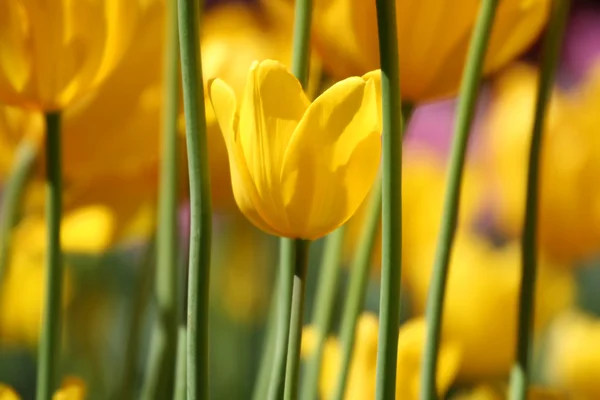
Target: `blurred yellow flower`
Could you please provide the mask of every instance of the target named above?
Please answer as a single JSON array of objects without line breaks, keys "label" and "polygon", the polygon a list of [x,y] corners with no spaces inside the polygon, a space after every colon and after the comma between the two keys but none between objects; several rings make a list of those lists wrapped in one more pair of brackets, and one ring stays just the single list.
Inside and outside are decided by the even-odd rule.
[{"label": "blurred yellow flower", "polygon": [[[345,400],[366,400],[375,398],[375,380],[378,334],[378,321],[376,315],[365,313],[360,316],[357,327],[356,337],[345,396]],[[397,367],[396,398],[408,400],[418,399],[420,368],[425,336],[425,321],[421,317],[408,322],[399,329]],[[341,358],[341,350],[338,338],[331,337],[327,339],[324,348],[320,381],[320,390],[322,398],[329,398],[333,394],[337,381]],[[453,382],[460,365],[461,357],[461,346],[456,342],[444,341],[440,347],[439,365],[437,378],[438,394],[442,397]],[[303,357],[308,356],[312,350],[316,333],[312,327],[304,327],[302,346]]]},{"label": "blurred yellow flower", "polygon": [[[46,243],[45,238],[46,233],[44,218],[39,215],[28,216],[15,228],[9,264],[0,289],[0,342],[9,343],[24,343],[32,346],[36,344],[40,329],[42,308],[44,297],[44,256]],[[66,215],[62,222],[61,239],[64,252],[92,253],[102,251],[109,245],[114,229],[114,219],[105,207],[89,207]],[[64,280],[66,285],[63,301],[65,308],[71,297],[69,270],[66,270]]]},{"label": "blurred yellow flower", "polygon": [[8,386],[1,383],[0,384],[0,400],[20,400],[20,398],[12,388]]},{"label": "blurred yellow flower", "polygon": [[[249,68],[255,60],[270,59],[277,59],[287,64],[291,58],[292,18],[274,18],[258,6],[239,3],[218,5],[208,9],[203,16],[201,40],[203,74],[205,81],[218,77],[228,83],[238,98],[242,96]],[[235,207],[231,185],[227,150],[206,90],[205,97],[211,179],[211,191],[213,203],[217,210],[230,209]]]},{"label": "blurred yellow flower", "polygon": [[[446,179],[445,162],[430,149],[424,146],[413,146],[406,149],[403,159],[403,186],[402,199],[403,249],[402,253],[403,265],[410,267],[415,256],[422,253],[423,249],[429,250],[432,243],[436,242],[443,209],[443,200]],[[483,178],[476,164],[469,160],[466,165],[461,190],[461,200],[459,218],[459,226],[467,226],[473,223],[475,219],[481,211],[483,200]],[[369,200],[369,195],[346,225],[346,231],[344,249],[345,256],[349,259],[354,256],[357,241],[362,231]],[[378,231],[372,263],[375,271],[379,271],[381,252],[381,230]]]},{"label": "blurred yellow flower", "polygon": [[129,44],[130,33],[135,24],[136,14],[136,2],[116,0],[84,0],[72,1],[12,0],[0,2],[0,98],[6,103],[22,107],[51,111],[60,110],[86,94],[100,83],[116,65]]},{"label": "blurred yellow flower", "polygon": [[[453,250],[444,308],[443,335],[447,339],[460,341],[463,345],[463,360],[459,375],[460,380],[473,380],[507,375],[513,362],[517,328],[518,295],[520,284],[520,249],[517,243],[508,244],[500,248],[495,248],[483,238],[459,230]],[[568,270],[551,265],[541,259],[536,294],[535,326],[539,332],[557,312],[572,304],[575,290],[573,278]],[[419,258],[415,258],[415,263],[404,267],[406,284],[414,311],[420,314],[425,310],[435,249],[435,243],[427,250],[423,251]]]},{"label": "blurred yellow flower", "polygon": [[235,198],[240,209],[253,224],[271,234],[295,238],[316,239],[334,230],[352,216],[367,194],[376,176],[379,165],[381,148],[380,129],[380,118],[377,111],[377,79],[355,77],[339,82],[326,91],[311,104],[296,78],[281,64],[275,61],[267,60],[252,65],[249,72],[244,97],[238,110],[235,92],[223,80],[217,79],[210,84],[209,94],[227,146]]},{"label": "blurred yellow flower", "polygon": [[[506,385],[502,384],[501,385],[481,384],[467,392],[462,392],[450,398],[452,400],[504,400],[508,398],[507,389]],[[536,386],[530,386],[527,397],[528,400],[563,400],[572,399],[563,392],[554,389]]]},{"label": "blurred yellow flower", "polygon": [[[401,91],[404,99],[417,103],[455,94],[458,90],[471,32],[474,25],[480,0],[463,0],[451,2],[443,0],[416,0],[406,1],[396,0],[401,82]],[[375,2],[359,0],[314,0],[313,43],[326,69],[338,79],[353,75],[359,75],[379,67]],[[549,0],[507,0],[499,3],[484,70],[486,74],[496,71],[528,47],[535,39],[547,19]],[[262,0],[282,9],[282,0]]]},{"label": "blurred yellow flower", "polygon": [[[575,261],[594,255],[600,248],[600,186],[596,178],[600,173],[600,139],[597,134],[597,127],[600,123],[600,115],[597,111],[600,100],[600,69],[584,83],[584,89],[575,95],[568,95],[555,91],[551,104],[545,135],[543,142],[539,212],[540,247],[549,256],[568,266],[576,265]],[[507,235],[516,236],[520,233],[524,212],[527,165],[536,94],[537,70],[524,64],[511,68],[498,79],[494,86],[492,106],[488,116],[486,129],[489,146],[492,190],[497,193],[496,208],[496,223]]]},{"label": "blurred yellow flower", "polygon": [[[87,391],[85,383],[80,378],[74,377],[66,377],[63,381],[61,386],[53,396],[51,400],[85,400]],[[0,400],[21,400],[21,398],[13,389],[6,385],[0,383]]]},{"label": "blurred yellow flower", "polygon": [[569,310],[554,321],[550,328],[548,350],[544,365],[548,379],[568,391],[570,395],[579,400],[591,400],[600,398],[600,382],[598,378],[598,371],[600,367],[600,348],[598,344],[600,340],[600,319],[575,310]]}]

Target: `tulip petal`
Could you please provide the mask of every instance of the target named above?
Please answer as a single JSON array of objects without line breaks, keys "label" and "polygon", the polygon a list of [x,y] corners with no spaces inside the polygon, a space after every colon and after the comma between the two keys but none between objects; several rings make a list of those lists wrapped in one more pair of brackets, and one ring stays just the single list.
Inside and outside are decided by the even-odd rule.
[{"label": "tulip petal", "polygon": [[284,154],[293,133],[304,113],[310,103],[305,95],[299,82],[282,64],[270,59],[259,63],[254,63],[249,72],[244,98],[240,111],[239,141],[243,150],[249,173],[255,183],[257,192],[269,212],[269,219],[280,229],[287,230],[289,226],[281,198],[280,177]]},{"label": "tulip petal", "polygon": [[376,101],[376,90],[374,81],[353,77],[337,83],[312,103],[295,132],[286,151],[281,177],[283,199],[290,224],[297,232],[298,237],[313,239],[325,235],[344,223],[356,210],[367,194],[376,176],[380,161],[381,149],[380,124]]},{"label": "tulip petal", "polygon": [[271,227],[264,219],[260,210],[261,206],[261,202],[257,192],[256,187],[248,171],[243,153],[237,140],[236,133],[238,126],[237,106],[235,95],[232,90],[226,83],[218,79],[209,82],[208,87],[209,96],[218,122],[225,140],[229,158],[230,169],[232,184],[235,200],[243,214],[256,226],[260,229],[268,233],[279,236],[279,232]]}]

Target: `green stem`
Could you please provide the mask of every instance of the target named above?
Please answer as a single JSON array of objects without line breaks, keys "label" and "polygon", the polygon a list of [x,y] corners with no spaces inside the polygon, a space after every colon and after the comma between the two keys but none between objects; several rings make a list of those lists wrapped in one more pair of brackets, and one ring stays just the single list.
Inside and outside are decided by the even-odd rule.
[{"label": "green stem", "polygon": [[186,375],[187,377],[187,361],[186,357],[187,337],[187,331],[185,326],[180,326],[178,334],[177,351],[177,359],[175,375],[175,383],[173,399],[176,400],[186,400],[187,382]]},{"label": "green stem", "polygon": [[376,0],[380,58],[382,74],[382,183],[382,260],[379,327],[376,378],[376,400],[390,399],[395,397],[397,348],[400,305],[401,251],[402,236],[401,221],[402,198],[401,193],[402,165],[402,124],[399,69],[397,32],[396,23],[396,0]]},{"label": "green stem", "polygon": [[150,350],[148,371],[156,371],[155,375],[148,374],[145,379],[142,399],[161,399],[173,392],[178,323],[178,285],[177,254],[178,245],[177,212],[177,164],[177,129],[179,106],[179,69],[177,0],[168,0],[167,7],[165,53],[165,73],[161,171],[158,204],[157,255],[155,287],[157,301],[158,317],[154,328],[155,336],[162,336],[160,340],[152,340],[153,345]]},{"label": "green stem", "polygon": [[326,238],[325,247],[318,280],[318,284],[314,302],[314,308],[312,314],[314,327],[317,333],[317,340],[315,352],[309,359],[305,369],[305,374],[301,393],[304,400],[308,400],[318,398],[318,385],[325,341],[331,326],[332,318],[340,273],[340,265],[342,256],[343,244],[345,233],[345,226],[342,226],[332,233]]},{"label": "green stem", "polygon": [[[266,329],[266,336],[263,343],[262,355],[253,393],[252,400],[262,400],[268,398],[269,385],[269,381],[274,362],[275,348],[276,347],[271,344],[276,343],[277,324],[278,300],[272,297],[269,311]],[[280,277],[277,277],[274,288],[279,288]]]},{"label": "green stem", "polygon": [[280,238],[280,253],[277,295],[278,299],[277,331],[274,343],[275,347],[273,365],[267,399],[274,400],[280,399],[283,392],[286,370],[286,365],[289,331],[294,274],[294,262],[296,255],[296,249],[293,239]]},{"label": "green stem", "polygon": [[200,3],[196,0],[179,0],[179,27],[185,116],[190,193],[190,238],[188,296],[188,329],[187,352],[188,400],[207,399],[209,391],[208,366],[208,318],[211,241],[211,206],[207,140],[199,36]]},{"label": "green stem", "polygon": [[297,393],[300,358],[301,341],[302,337],[303,317],[305,291],[308,260],[308,253],[310,242],[300,239],[296,239],[294,244],[296,248],[295,254],[292,299],[289,329],[289,334],[286,369],[284,400],[295,400],[297,397]]},{"label": "green stem", "polygon": [[310,39],[312,8],[312,0],[297,0],[295,8],[294,35],[292,59],[292,71],[299,81],[306,91],[309,75],[310,47]]},{"label": "green stem", "polygon": [[437,358],[440,340],[444,298],[451,254],[458,218],[461,182],[470,130],[475,111],[478,92],[485,57],[498,0],[483,0],[481,5],[471,41],[461,84],[459,102],[457,108],[457,115],[454,127],[454,137],[452,147],[444,205],[444,209],[433,268],[432,277],[426,312],[427,329],[422,376],[421,399],[428,400],[437,398],[436,385]]},{"label": "green stem", "polygon": [[123,365],[123,378],[120,389],[118,399],[127,399],[134,398],[134,385],[137,374],[137,367],[139,351],[139,343],[144,317],[144,310],[146,309],[152,290],[152,284],[154,276],[153,255],[155,250],[154,239],[152,237],[145,251],[139,267],[139,275],[133,296],[134,296],[129,313],[129,326],[125,348],[125,355]]},{"label": "green stem", "polygon": [[46,223],[46,276],[44,309],[42,317],[42,328],[40,344],[38,354],[38,370],[36,400],[50,400],[57,380],[60,351],[62,280],[63,271],[61,257],[60,228],[62,207],[61,198],[61,120],[59,112],[45,113],[46,131]]},{"label": "green stem", "polygon": [[17,150],[16,156],[10,174],[4,188],[0,216],[0,282],[2,281],[6,267],[8,264],[10,256],[10,248],[12,228],[16,225],[26,184],[35,163],[37,155],[37,146],[29,140],[23,140]]},{"label": "green stem", "polygon": [[358,244],[357,251],[350,269],[350,280],[342,317],[340,334],[341,352],[341,367],[332,400],[340,400],[344,399],[345,392],[355,340],[355,328],[364,303],[369,271],[376,238],[380,222],[382,197],[381,192],[381,176],[377,180],[372,189],[364,226]]},{"label": "green stem", "polygon": [[[354,348],[356,327],[365,299],[370,266],[377,235],[380,225],[382,195],[381,191],[382,185],[381,175],[379,175],[371,190],[371,194],[363,228],[361,232],[355,257],[350,268],[350,280],[343,311],[340,334],[341,352],[341,367],[332,400],[342,400],[344,397]],[[410,119],[413,109],[413,105],[409,103],[404,103],[402,110],[404,125],[403,131],[406,129],[406,124]]]},{"label": "green stem", "polygon": [[554,0],[547,30],[544,39],[543,51],[538,89],[535,115],[530,148],[526,195],[526,203],[521,246],[522,246],[521,260],[522,276],[520,289],[517,344],[516,351],[516,359],[511,372],[510,387],[511,400],[526,400],[529,383],[529,369],[531,353],[532,332],[534,313],[534,299],[537,270],[537,213],[540,161],[545,117],[551,95],[552,85],[561,47],[569,9],[569,0]]}]

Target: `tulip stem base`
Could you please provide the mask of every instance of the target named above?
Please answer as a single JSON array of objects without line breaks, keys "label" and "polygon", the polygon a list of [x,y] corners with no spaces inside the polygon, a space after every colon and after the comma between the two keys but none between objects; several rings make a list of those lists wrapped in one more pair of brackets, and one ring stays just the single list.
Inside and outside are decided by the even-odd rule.
[{"label": "tulip stem base", "polygon": [[526,195],[525,215],[523,225],[521,260],[522,275],[520,288],[516,359],[511,372],[510,383],[510,400],[526,400],[529,382],[529,368],[531,355],[532,331],[534,316],[534,300],[537,271],[537,216],[539,173],[545,117],[551,94],[553,80],[558,61],[569,8],[569,0],[554,0],[548,27],[545,34],[534,121],[530,148]]},{"label": "tulip stem base", "polygon": [[286,400],[296,400],[297,394],[300,359],[300,354],[302,334],[303,318],[306,278],[308,262],[308,253],[310,242],[299,239],[294,240],[295,250],[295,256],[293,286],[289,327],[289,333],[287,357],[284,398]]},{"label": "tulip stem base", "polygon": [[448,177],[441,225],[432,273],[426,312],[426,318],[427,328],[420,396],[421,400],[433,400],[437,398],[436,381],[437,360],[441,334],[443,306],[452,248],[457,224],[460,200],[460,191],[468,141],[475,110],[480,81],[482,74],[485,56],[490,36],[498,0],[483,0],[481,5],[471,41],[461,84],[459,100],[454,128],[454,136],[449,164]]},{"label": "tulip stem base", "polygon": [[61,115],[57,112],[45,113],[46,131],[46,255],[46,273],[44,310],[42,316],[42,328],[38,356],[38,370],[36,400],[50,400],[57,381],[60,351],[61,309],[63,274],[60,239],[60,229],[62,206],[61,192],[62,188],[61,175]]}]

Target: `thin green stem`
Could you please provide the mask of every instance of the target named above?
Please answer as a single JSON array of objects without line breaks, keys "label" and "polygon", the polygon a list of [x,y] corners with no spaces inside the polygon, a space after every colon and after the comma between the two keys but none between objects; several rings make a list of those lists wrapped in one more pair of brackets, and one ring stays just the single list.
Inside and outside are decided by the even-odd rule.
[{"label": "thin green stem", "polygon": [[440,340],[444,298],[451,254],[458,218],[460,198],[460,190],[467,146],[472,122],[474,116],[479,86],[485,57],[498,0],[484,0],[482,1],[471,41],[461,84],[459,100],[454,128],[454,137],[452,147],[444,205],[444,209],[433,268],[431,283],[426,311],[427,331],[422,376],[421,399],[430,400],[437,398],[436,385],[437,358]]},{"label": "thin green stem", "polygon": [[27,181],[30,175],[38,153],[36,144],[28,140],[23,140],[17,150],[15,159],[11,168],[11,172],[5,185],[0,213],[0,282],[2,281],[6,267],[9,261],[12,229],[17,222],[23,196]]},{"label": "thin green stem", "polygon": [[280,253],[278,283],[277,293],[278,301],[278,308],[276,338],[274,342],[275,346],[273,365],[267,399],[274,400],[280,399],[283,393],[286,371],[286,366],[291,308],[294,276],[294,262],[296,255],[296,249],[293,239],[280,238]]},{"label": "thin green stem", "polygon": [[173,400],[186,400],[187,382],[187,358],[186,354],[187,342],[187,332],[186,327],[183,325],[179,327],[177,347],[177,357],[175,377],[175,382]]},{"label": "thin green stem", "polygon": [[[332,400],[342,400],[344,397],[354,348],[356,327],[365,299],[366,290],[368,283],[368,275],[377,235],[380,225],[382,195],[381,191],[382,185],[381,175],[379,175],[372,189],[364,225],[358,243],[357,250],[350,269],[350,281],[342,316],[340,336],[342,358],[340,370]],[[403,103],[402,113],[404,125],[403,132],[406,128],[406,124],[410,119],[413,109],[413,105],[409,103]]]},{"label": "thin green stem", "polygon": [[206,128],[203,85],[200,52],[199,33],[200,3],[196,0],[179,0],[179,29],[185,117],[190,193],[190,240],[188,294],[188,329],[187,352],[188,400],[207,399],[209,391],[208,364],[208,318],[211,245],[211,205]]},{"label": "thin green stem", "polygon": [[343,243],[345,235],[345,226],[342,226],[327,237],[321,265],[319,270],[320,272],[317,289],[314,302],[314,307],[312,312],[313,324],[317,334],[317,341],[315,350],[309,359],[305,369],[302,391],[302,399],[307,400],[318,398],[318,385],[325,341],[331,326],[332,318],[340,273],[340,265],[342,257]]},{"label": "thin green stem", "polygon": [[60,351],[61,322],[62,278],[63,274],[60,238],[60,228],[62,207],[61,200],[61,117],[59,112],[45,113],[46,131],[46,233],[46,273],[44,310],[42,316],[42,329],[38,357],[38,370],[36,400],[50,400],[57,380]]},{"label": "thin green stem", "polygon": [[[277,324],[278,320],[277,316],[278,308],[278,302],[276,298],[272,298],[270,304],[267,324],[266,329],[266,335],[262,347],[262,355],[253,393],[252,400],[262,400],[268,398],[269,384],[269,380],[271,376],[271,372],[273,368],[275,351],[275,347],[272,343],[276,343]],[[279,276],[276,280],[274,287],[279,289]]]},{"label": "thin green stem", "polygon": [[381,177],[379,176],[371,192],[366,218],[359,240],[357,250],[350,269],[350,280],[343,311],[340,334],[341,352],[341,367],[332,400],[340,400],[344,398],[348,375],[355,341],[356,325],[364,303],[369,271],[375,243],[380,224],[382,196],[381,191]]},{"label": "thin green stem", "polygon": [[294,35],[292,59],[292,71],[299,81],[306,91],[308,85],[310,54],[310,36],[311,28],[312,6],[312,0],[297,0],[295,8]]},{"label": "thin green stem", "polygon": [[295,400],[297,396],[301,341],[302,337],[303,317],[305,291],[308,260],[308,253],[310,242],[301,239],[297,239],[293,242],[296,248],[295,254],[293,287],[290,320],[285,385],[284,400]]},{"label": "thin green stem", "polygon": [[383,138],[382,161],[382,262],[380,304],[380,323],[378,341],[376,380],[376,400],[390,399],[395,397],[397,348],[400,307],[401,248],[402,239],[401,220],[402,198],[401,194],[402,134],[402,124],[400,86],[397,33],[396,22],[396,0],[376,0],[380,58],[382,74],[382,134]]},{"label": "thin green stem", "polygon": [[154,329],[162,339],[152,341],[156,346],[151,346],[148,371],[156,371],[155,375],[147,375],[144,384],[142,399],[155,399],[162,398],[173,392],[176,359],[178,319],[178,285],[177,252],[178,248],[177,203],[178,186],[177,181],[177,129],[179,106],[179,69],[177,0],[168,0],[167,7],[165,53],[165,73],[161,170],[158,204],[157,255],[155,287],[157,302],[158,316]]},{"label": "thin green stem", "polygon": [[153,256],[155,252],[155,239],[151,238],[140,263],[138,277],[134,290],[132,303],[129,312],[129,327],[125,347],[125,355],[123,365],[123,377],[119,394],[116,399],[129,399],[134,398],[134,390],[137,373],[137,366],[139,354],[139,348],[140,334],[142,330],[144,315],[144,311],[148,305],[148,301],[152,292],[152,286],[154,275]]},{"label": "thin green stem", "polygon": [[532,331],[534,312],[534,299],[537,270],[537,214],[539,179],[539,173],[545,118],[551,95],[553,80],[558,61],[569,9],[569,0],[554,0],[548,27],[545,34],[534,121],[531,140],[527,181],[525,214],[523,223],[521,263],[522,274],[519,303],[518,331],[515,362],[511,371],[510,392],[512,400],[526,400],[529,383],[529,370],[531,353]]}]

